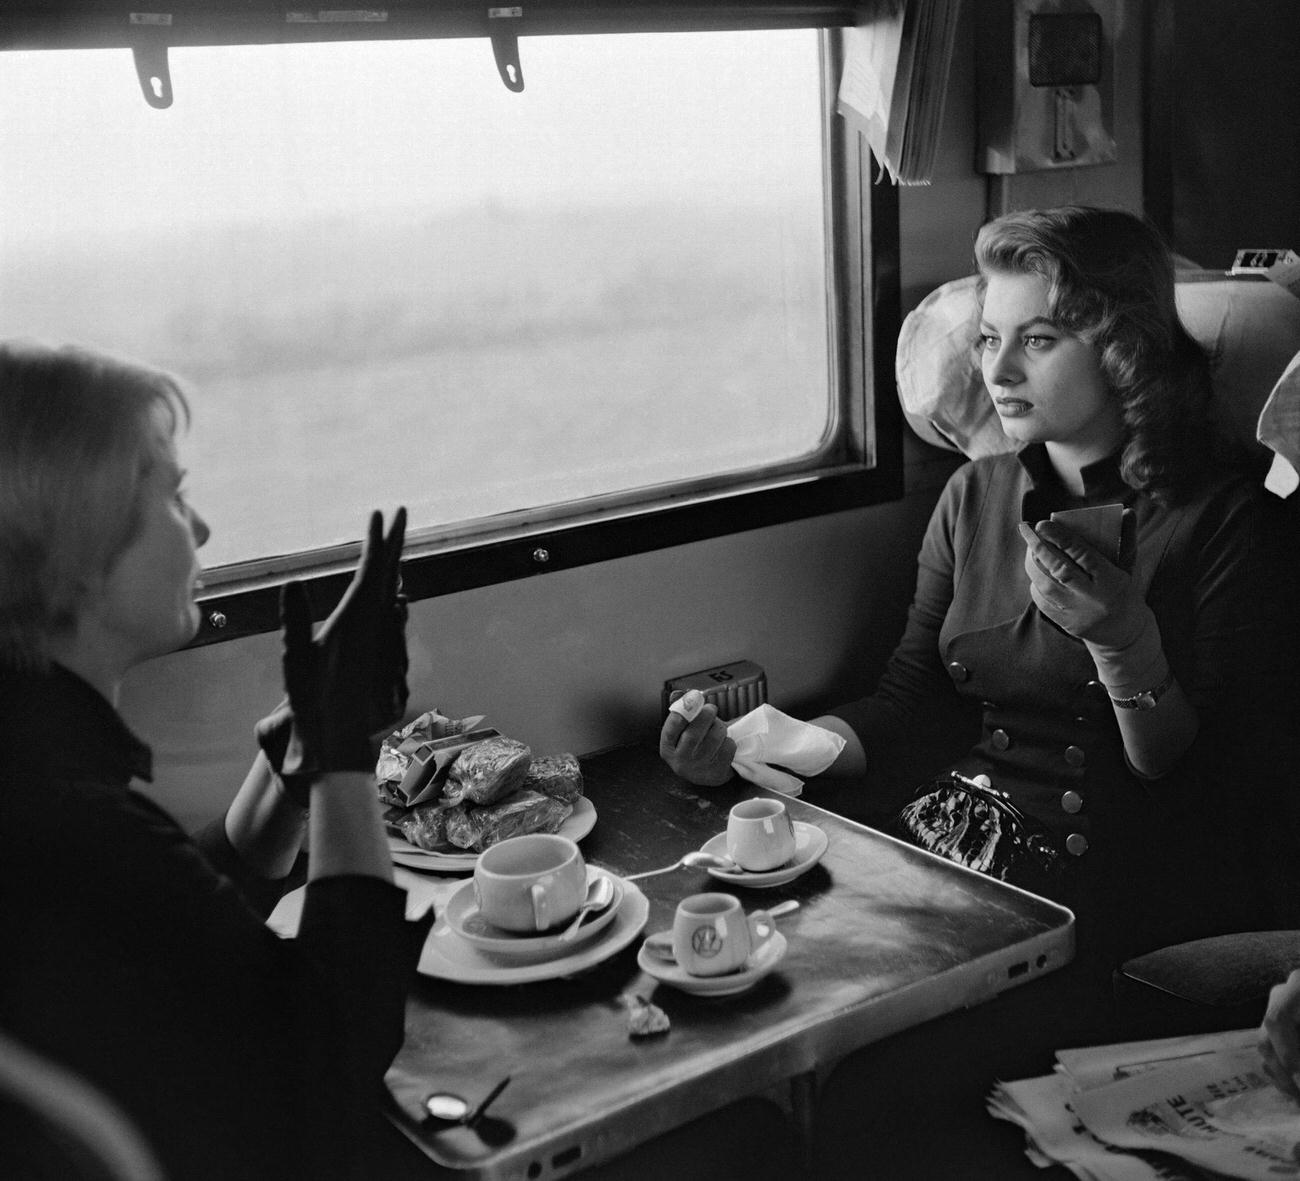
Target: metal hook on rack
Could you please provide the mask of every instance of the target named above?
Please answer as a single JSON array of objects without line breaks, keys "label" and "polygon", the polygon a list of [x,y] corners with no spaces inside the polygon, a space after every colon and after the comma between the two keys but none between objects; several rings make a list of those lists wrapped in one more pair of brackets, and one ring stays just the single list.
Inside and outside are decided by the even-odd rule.
[{"label": "metal hook on rack", "polygon": [[523,17],[523,6],[505,6],[488,8],[489,34],[494,56],[500,77],[508,89],[514,92],[520,92],[525,88],[519,57],[518,38],[516,28],[511,22]]},{"label": "metal hook on rack", "polygon": [[173,98],[168,59],[168,49],[165,43],[139,44],[132,47],[135,68],[145,100],[154,108],[163,109],[170,107]]}]

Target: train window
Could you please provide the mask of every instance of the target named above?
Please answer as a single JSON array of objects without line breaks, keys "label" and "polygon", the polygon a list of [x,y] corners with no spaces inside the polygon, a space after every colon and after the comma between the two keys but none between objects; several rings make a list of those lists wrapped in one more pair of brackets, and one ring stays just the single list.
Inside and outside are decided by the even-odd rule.
[{"label": "train window", "polygon": [[[193,387],[195,427],[182,445],[194,499],[212,527],[205,582],[217,596],[346,560],[366,508],[408,505],[412,555],[450,553],[478,583],[577,562],[672,541],[681,512],[728,496],[883,470],[868,377],[850,374],[853,267],[838,263],[833,197],[846,184],[830,139],[825,35],[811,29],[532,37],[524,43],[525,90],[507,91],[481,38],[173,47],[169,66],[176,100],[164,111],[145,103],[121,48],[6,53],[0,80],[0,317],[4,334],[80,340],[165,365]],[[415,577],[416,595],[448,586]],[[583,528],[600,538],[584,559]]]}]

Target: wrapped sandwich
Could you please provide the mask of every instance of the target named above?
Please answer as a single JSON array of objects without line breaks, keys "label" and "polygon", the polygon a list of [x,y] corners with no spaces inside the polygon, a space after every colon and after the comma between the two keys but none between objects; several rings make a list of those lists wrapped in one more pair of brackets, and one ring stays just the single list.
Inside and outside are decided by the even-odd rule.
[{"label": "wrapped sandwich", "polygon": [[478,742],[463,749],[451,765],[442,794],[443,801],[453,804],[463,803],[484,806],[494,803],[520,788],[528,772],[531,761],[531,749],[523,743],[498,735]]},{"label": "wrapped sandwich", "polygon": [[432,803],[408,808],[390,807],[385,814],[385,820],[389,830],[419,848],[429,851],[446,851],[450,843],[447,837],[447,820],[453,806],[440,803]]},{"label": "wrapped sandwich", "polygon": [[[503,839],[525,833],[557,831],[571,814],[584,786],[578,758],[571,753],[533,757],[528,746],[491,730],[474,730],[482,717],[452,722],[436,712],[386,739],[378,770],[380,798],[390,806],[384,815],[390,831],[423,850],[446,853],[479,852]],[[441,762],[436,775],[426,775],[418,760],[424,752],[433,752],[428,762]],[[459,734],[435,733],[447,722],[462,728]],[[447,743],[458,742],[453,757],[447,757]],[[401,785],[413,786],[419,781],[419,788],[408,795]]]},{"label": "wrapped sandwich", "polygon": [[519,790],[495,804],[482,807],[456,805],[449,810],[446,820],[447,839],[458,848],[479,852],[508,837],[537,832],[551,833],[557,831],[573,811],[572,803],[529,790]]},{"label": "wrapped sandwich", "polygon": [[398,808],[409,808],[437,800],[446,784],[452,766],[462,751],[473,744],[499,734],[495,729],[481,728],[482,716],[451,719],[435,709],[422,714],[407,725],[385,738],[382,744],[376,770],[381,801]]},{"label": "wrapped sandwich", "polygon": [[522,786],[545,795],[572,803],[583,792],[583,780],[578,759],[574,754],[567,753],[558,755],[532,758]]}]

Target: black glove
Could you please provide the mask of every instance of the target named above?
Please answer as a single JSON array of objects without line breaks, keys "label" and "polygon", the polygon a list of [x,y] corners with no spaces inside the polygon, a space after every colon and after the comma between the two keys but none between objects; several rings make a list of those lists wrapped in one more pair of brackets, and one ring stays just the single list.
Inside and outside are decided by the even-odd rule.
[{"label": "black glove", "polygon": [[304,809],[309,806],[312,777],[304,775],[288,775],[282,768],[292,735],[293,725],[293,713],[287,697],[270,714],[259,720],[255,727],[256,739],[291,800]]},{"label": "black glove", "polygon": [[284,585],[281,600],[284,641],[283,667],[288,698],[288,736],[285,740],[286,711],[282,708],[258,725],[258,739],[292,795],[296,793],[294,780],[340,770],[373,772],[376,758],[371,736],[390,730],[402,717],[407,701],[406,603],[399,590],[406,512],[399,508],[387,537],[383,537],[381,513],[371,515],[368,536],[354,577],[339,604],[314,639],[305,588],[297,580]]}]

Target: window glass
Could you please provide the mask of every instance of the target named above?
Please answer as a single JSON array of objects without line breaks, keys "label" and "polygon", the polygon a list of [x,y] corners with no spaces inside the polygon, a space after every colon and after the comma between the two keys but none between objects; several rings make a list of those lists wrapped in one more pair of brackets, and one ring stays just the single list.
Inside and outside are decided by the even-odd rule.
[{"label": "window glass", "polygon": [[504,88],[485,39],[172,49],[173,106],[156,111],[142,98],[128,50],[9,52],[0,75],[0,332],[106,346],[176,370],[194,389],[194,430],[181,447],[194,501],[214,529],[204,557],[211,567],[355,540],[364,509],[408,505],[412,531],[452,529],[460,523],[636,489],[786,463],[813,454],[836,424],[829,353],[818,34],[790,32],[522,38],[523,93]]}]

